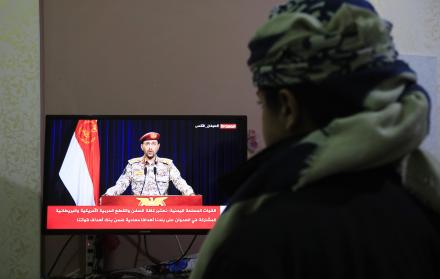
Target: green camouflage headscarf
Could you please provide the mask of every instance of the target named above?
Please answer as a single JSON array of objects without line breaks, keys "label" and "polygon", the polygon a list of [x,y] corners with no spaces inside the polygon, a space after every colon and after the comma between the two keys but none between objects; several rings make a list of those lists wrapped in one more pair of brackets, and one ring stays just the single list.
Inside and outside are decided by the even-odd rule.
[{"label": "green camouflage headscarf", "polygon": [[390,34],[391,24],[378,16],[372,8],[368,9],[348,3],[344,3],[337,9],[329,3],[342,1],[302,1],[291,1],[287,4],[279,7],[273,11],[268,22],[258,29],[249,45],[251,53],[248,63],[253,74],[254,83],[258,86],[278,87],[306,82],[319,83],[329,78],[345,75],[360,70],[374,69],[396,61],[397,54]]}]

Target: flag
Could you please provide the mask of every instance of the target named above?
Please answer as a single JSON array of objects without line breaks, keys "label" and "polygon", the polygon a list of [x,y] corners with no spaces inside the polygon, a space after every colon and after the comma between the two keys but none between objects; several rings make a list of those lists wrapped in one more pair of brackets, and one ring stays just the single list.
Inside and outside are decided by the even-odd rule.
[{"label": "flag", "polygon": [[98,131],[97,120],[79,120],[71,140],[63,162],[59,172],[59,175],[64,185],[77,205],[98,205],[99,193],[100,161],[100,152]]}]

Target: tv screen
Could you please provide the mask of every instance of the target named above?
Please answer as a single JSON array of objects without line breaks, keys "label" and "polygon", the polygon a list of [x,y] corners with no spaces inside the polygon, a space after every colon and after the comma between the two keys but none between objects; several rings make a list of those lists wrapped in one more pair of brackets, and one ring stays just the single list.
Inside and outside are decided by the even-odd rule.
[{"label": "tv screen", "polygon": [[45,139],[42,220],[43,233],[97,233],[101,232],[134,233],[182,233],[207,232],[215,223],[227,201],[217,182],[221,176],[231,171],[246,160],[247,152],[247,129],[245,116],[174,116],[83,116],[47,115],[45,125]]}]

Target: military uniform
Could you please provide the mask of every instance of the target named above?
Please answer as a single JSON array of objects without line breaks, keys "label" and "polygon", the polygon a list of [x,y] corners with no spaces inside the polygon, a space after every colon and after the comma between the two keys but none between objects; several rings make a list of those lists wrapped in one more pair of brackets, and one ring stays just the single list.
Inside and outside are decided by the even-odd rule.
[{"label": "military uniform", "polygon": [[189,195],[194,194],[193,190],[181,176],[179,171],[173,163],[171,159],[156,157],[155,161],[152,165],[144,161],[144,157],[133,158],[129,160],[124,172],[117,181],[115,186],[111,187],[106,191],[105,195],[121,195],[127,188],[131,184],[133,195],[167,195],[170,179],[177,189],[184,195]]}]

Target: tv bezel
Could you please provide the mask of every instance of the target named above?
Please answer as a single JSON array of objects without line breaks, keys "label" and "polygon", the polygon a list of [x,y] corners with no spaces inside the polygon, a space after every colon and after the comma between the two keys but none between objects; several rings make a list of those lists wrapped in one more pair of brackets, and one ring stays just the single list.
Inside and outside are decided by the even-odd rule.
[{"label": "tv bezel", "polygon": [[[50,120],[55,118],[76,119],[116,119],[120,120],[125,119],[129,120],[134,119],[141,119],[162,120],[171,119],[169,120],[180,119],[205,120],[209,117],[209,121],[224,120],[236,121],[241,124],[237,129],[243,133],[242,142],[243,146],[247,146],[247,115],[158,115],[82,115],[49,114],[45,115],[43,127],[44,131],[44,137],[42,140],[43,152],[44,156],[42,159],[42,172],[43,176],[42,183],[41,208],[41,235],[89,235],[112,234],[148,234],[157,235],[164,234],[187,235],[195,235],[193,234],[206,235],[211,229],[147,229],[149,228],[141,229],[47,229],[47,211],[48,203],[47,198],[49,187],[44,187],[48,182],[47,157],[50,156],[47,139],[50,135],[50,132],[46,125]],[[242,162],[247,161],[247,153],[246,148],[242,155]]]}]

